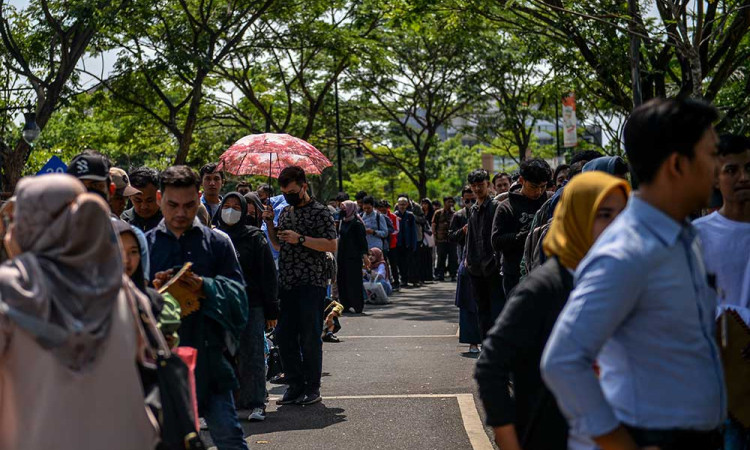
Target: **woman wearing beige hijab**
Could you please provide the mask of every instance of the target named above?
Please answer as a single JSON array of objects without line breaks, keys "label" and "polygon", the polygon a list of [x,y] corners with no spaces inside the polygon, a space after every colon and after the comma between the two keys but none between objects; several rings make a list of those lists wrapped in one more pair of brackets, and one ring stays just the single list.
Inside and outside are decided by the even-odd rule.
[{"label": "woman wearing beige hijab", "polygon": [[69,175],[47,175],[40,177],[22,179],[17,186],[15,214],[3,242],[12,259],[0,265],[0,448],[24,450],[48,449],[149,449],[155,446],[157,433],[146,410],[136,364],[140,344],[129,299],[139,295],[131,283],[124,278],[117,238],[113,230],[104,201],[87,191],[79,181]]}]

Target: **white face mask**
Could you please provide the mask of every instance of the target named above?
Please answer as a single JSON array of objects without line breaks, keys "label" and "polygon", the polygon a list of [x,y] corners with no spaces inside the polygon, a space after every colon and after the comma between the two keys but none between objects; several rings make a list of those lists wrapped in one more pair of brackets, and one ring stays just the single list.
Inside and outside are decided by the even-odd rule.
[{"label": "white face mask", "polygon": [[221,212],[221,217],[223,222],[230,226],[234,225],[239,222],[241,216],[241,212],[231,208],[224,208]]}]

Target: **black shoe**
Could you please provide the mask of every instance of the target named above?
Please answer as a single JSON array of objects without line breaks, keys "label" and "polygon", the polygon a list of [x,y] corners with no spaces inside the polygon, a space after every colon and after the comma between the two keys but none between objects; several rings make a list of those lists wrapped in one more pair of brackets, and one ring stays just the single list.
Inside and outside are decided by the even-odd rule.
[{"label": "black shoe", "polygon": [[325,342],[334,343],[340,343],[340,340],[335,334],[329,332],[321,339]]},{"label": "black shoe", "polygon": [[282,372],[281,374],[274,376],[268,381],[272,384],[283,385],[288,384],[286,378]]},{"label": "black shoe", "polygon": [[285,393],[281,399],[277,400],[276,405],[283,405],[296,404],[300,402],[305,396],[302,388],[298,387],[292,387],[290,386]]},{"label": "black shoe", "polygon": [[296,404],[304,406],[311,405],[319,402],[323,399],[322,398],[319,393],[320,392],[312,392],[314,393],[305,394],[300,400],[296,402]]}]

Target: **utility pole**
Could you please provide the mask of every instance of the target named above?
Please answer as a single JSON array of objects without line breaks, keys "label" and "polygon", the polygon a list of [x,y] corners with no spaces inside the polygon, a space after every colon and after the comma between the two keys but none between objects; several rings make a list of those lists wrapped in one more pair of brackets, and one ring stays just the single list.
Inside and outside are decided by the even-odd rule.
[{"label": "utility pole", "polygon": [[556,88],[555,91],[554,99],[555,105],[555,138],[557,154],[558,161],[560,164],[561,150],[560,141],[559,118],[559,108],[560,98],[559,93]]},{"label": "utility pole", "polygon": [[642,104],[642,96],[640,78],[640,39],[637,34],[636,20],[635,19],[638,14],[638,7],[637,0],[628,0],[628,13],[630,18],[628,26],[630,41],[631,86],[632,86],[633,105],[634,109]]},{"label": "utility pole", "polygon": [[336,136],[337,153],[338,163],[338,180],[339,192],[343,192],[342,158],[340,123],[339,104],[338,85],[337,76],[334,81],[335,107]]}]

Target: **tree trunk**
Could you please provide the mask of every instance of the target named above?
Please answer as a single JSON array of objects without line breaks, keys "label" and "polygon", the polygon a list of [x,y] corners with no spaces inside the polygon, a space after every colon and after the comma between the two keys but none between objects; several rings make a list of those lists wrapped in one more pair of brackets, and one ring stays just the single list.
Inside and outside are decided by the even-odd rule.
[{"label": "tree trunk", "polygon": [[[3,145],[2,164],[2,192],[13,193],[16,185],[21,178],[32,149],[21,137],[12,148],[8,145]],[[52,114],[54,105],[59,101],[59,89],[50,89],[46,96],[43,104],[38,109],[36,119],[36,123],[42,131]]]},{"label": "tree trunk", "polygon": [[417,203],[422,199],[427,197],[427,178],[425,174],[420,174],[419,177],[419,184],[416,186],[418,190],[419,196]]},{"label": "tree trunk", "polygon": [[197,125],[198,117],[202,100],[202,86],[205,80],[207,74],[202,70],[197,73],[192,87],[193,93],[185,122],[181,136],[177,136],[179,144],[178,151],[174,163],[176,165],[182,165],[186,164],[193,138],[193,134]]}]

